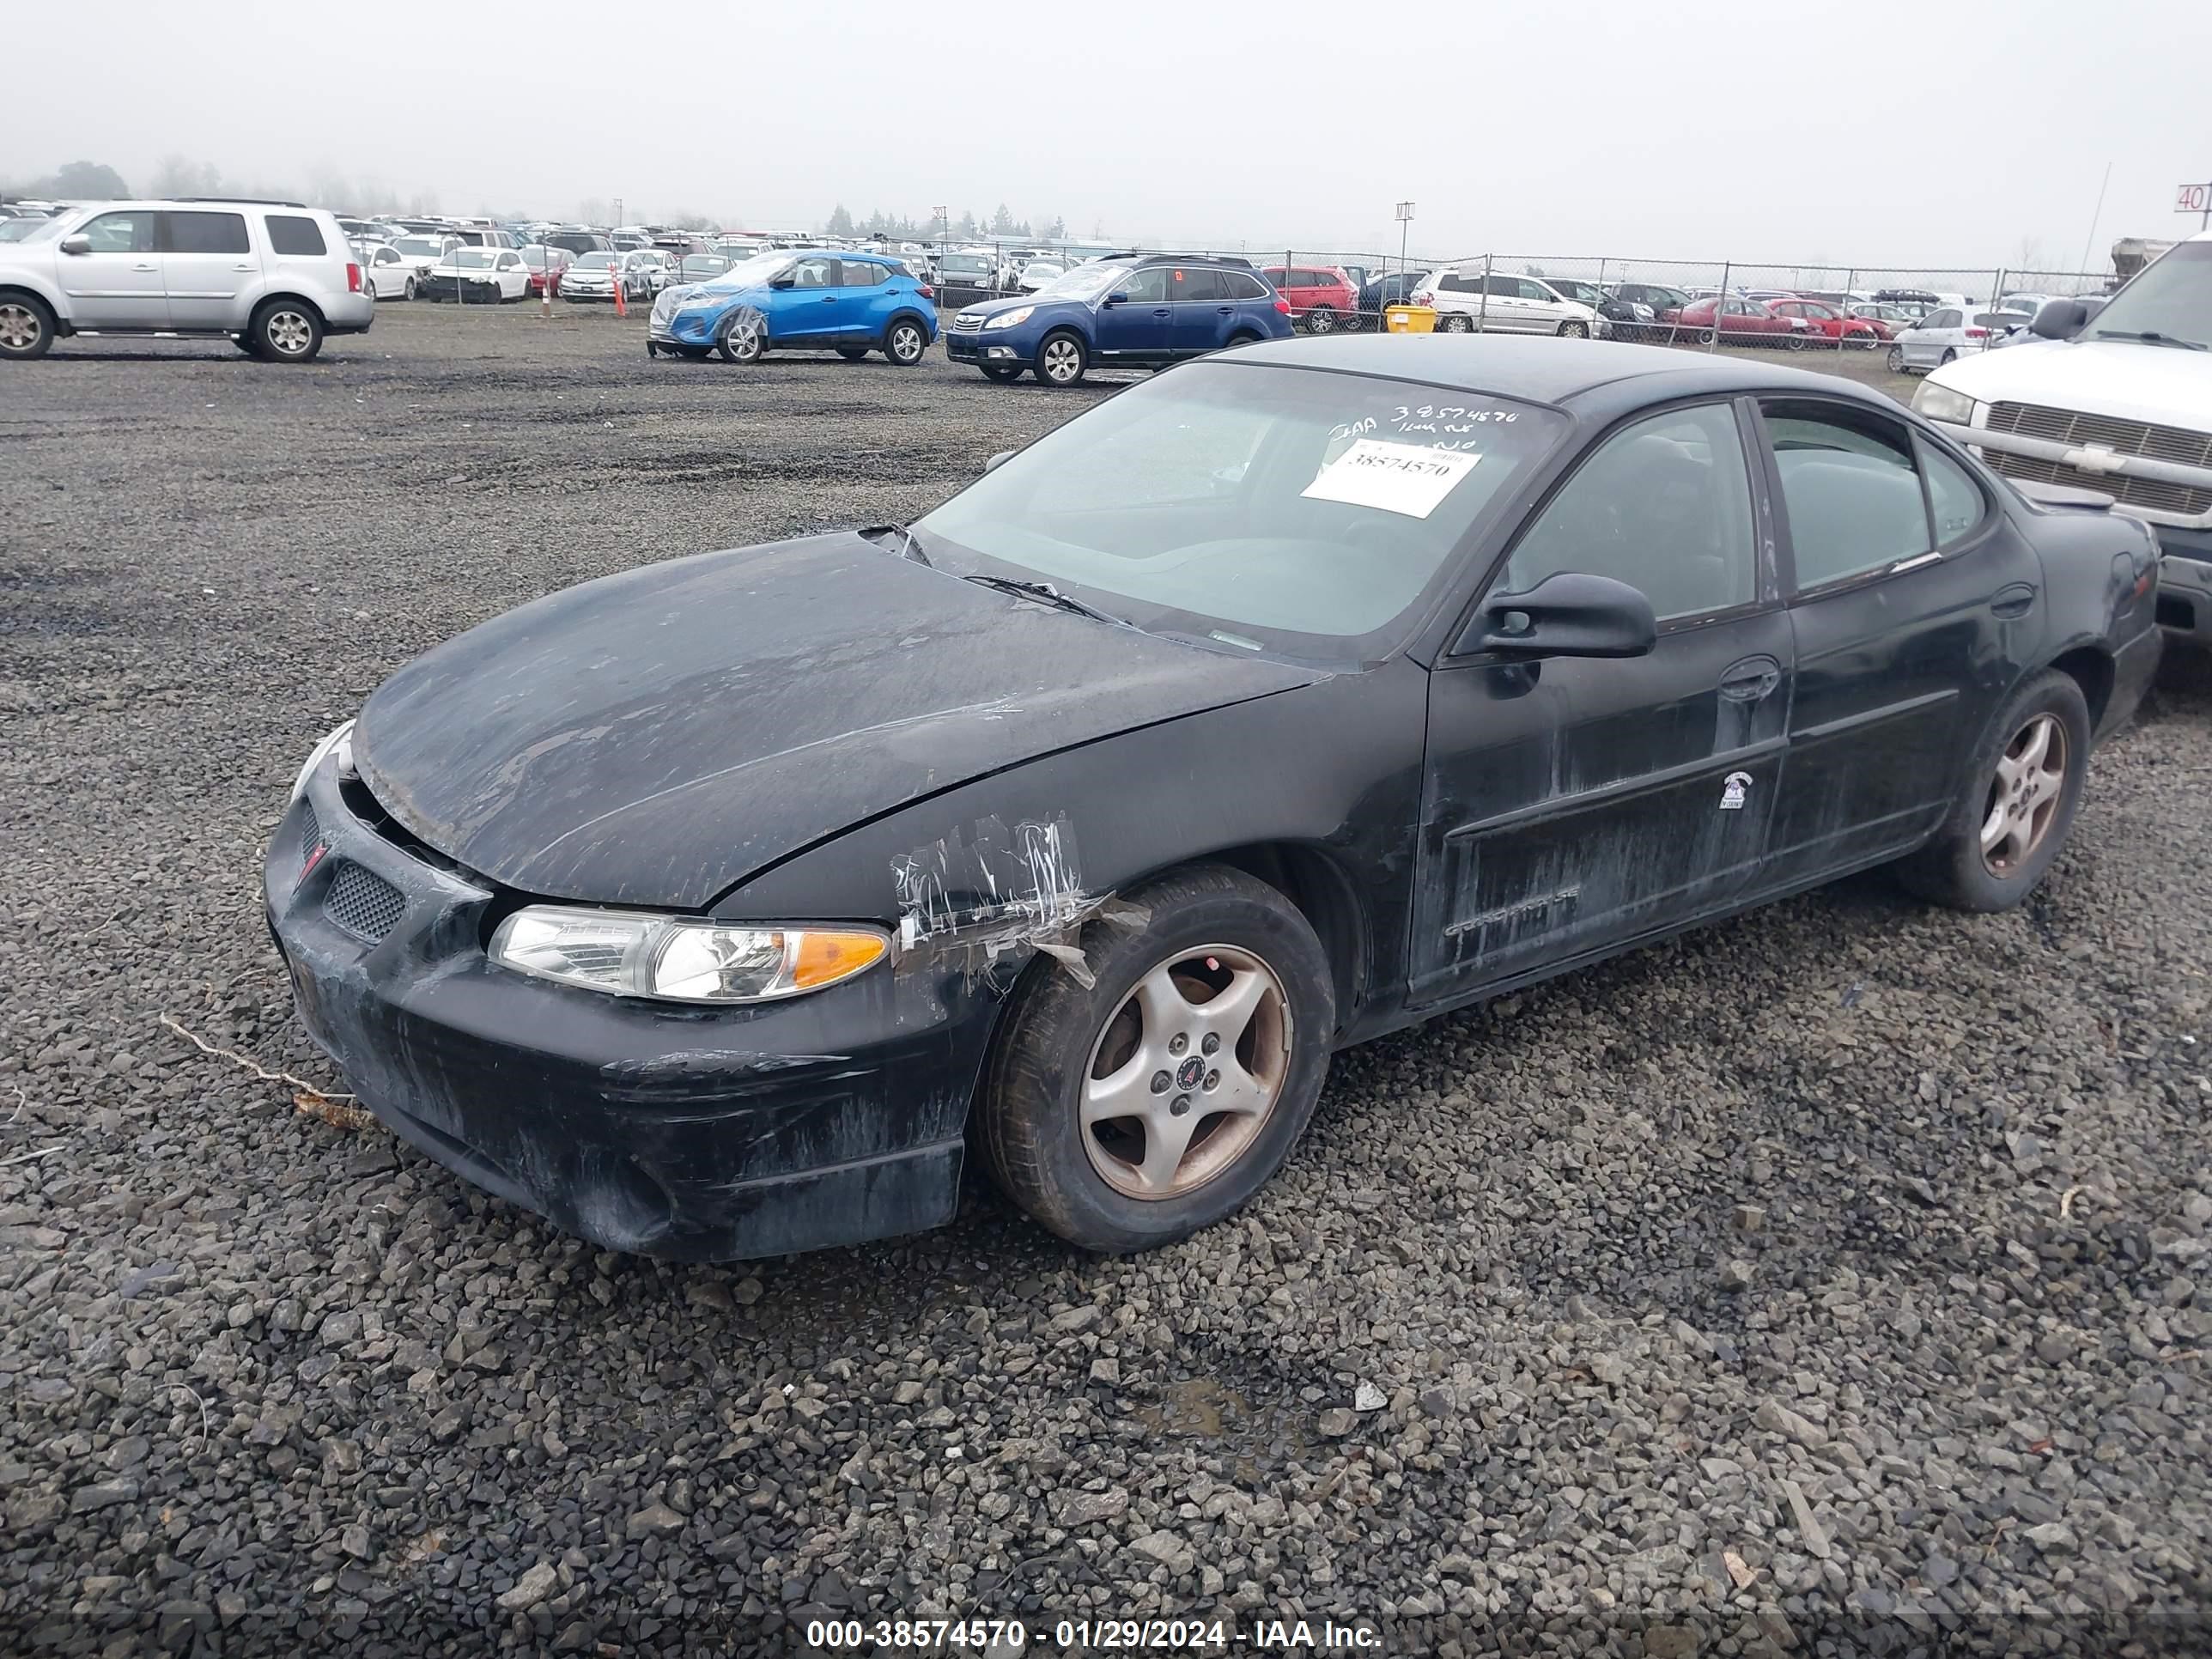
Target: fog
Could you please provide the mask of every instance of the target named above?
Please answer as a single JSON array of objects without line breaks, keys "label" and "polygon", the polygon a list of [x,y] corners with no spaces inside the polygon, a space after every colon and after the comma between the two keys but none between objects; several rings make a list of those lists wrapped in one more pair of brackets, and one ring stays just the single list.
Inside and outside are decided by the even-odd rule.
[{"label": "fog", "polygon": [[1910,265],[2102,266],[2117,235],[2177,236],[2197,223],[2172,211],[2176,185],[2212,177],[2204,82],[2212,12],[2201,0],[2017,0],[2011,6],[1593,6],[1417,4],[1387,9],[1285,0],[1202,19],[1176,5],[946,9],[855,0],[840,5],[418,7],[337,14],[258,0],[221,3],[179,29],[174,7],[108,0],[94,44],[55,52],[13,78],[0,106],[0,181],[21,190],[73,160],[108,164],[137,192],[198,185],[305,195],[328,207],[700,220],[760,229],[817,228],[840,204],[855,216],[994,214],[1122,240],[1324,251],[1397,247],[1391,204],[1413,199],[1414,251]]}]

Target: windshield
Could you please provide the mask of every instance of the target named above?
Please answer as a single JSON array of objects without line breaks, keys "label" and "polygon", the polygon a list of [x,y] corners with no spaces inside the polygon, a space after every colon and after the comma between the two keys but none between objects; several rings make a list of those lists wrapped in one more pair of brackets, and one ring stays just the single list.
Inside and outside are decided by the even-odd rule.
[{"label": "windshield", "polygon": [[757,254],[732,265],[728,270],[714,278],[710,286],[719,289],[735,290],[764,283],[793,262],[796,256],[787,251],[779,250]]},{"label": "windshield", "polygon": [[443,252],[443,243],[428,237],[405,237],[398,240],[392,245],[400,252],[412,255],[437,256]]},{"label": "windshield", "polygon": [[574,263],[576,269],[605,270],[613,269],[621,263],[621,256],[605,252],[593,252],[580,256]]},{"label": "windshield", "polygon": [[495,255],[490,250],[465,247],[455,250],[451,258],[451,263],[456,269],[474,269],[487,268],[494,265]]},{"label": "windshield", "polygon": [[1387,653],[1419,601],[1441,580],[1475,520],[1518,473],[1557,443],[1565,422],[1552,412],[1487,394],[1290,368],[1199,362],[1125,392],[1047,434],[917,523],[933,561],[952,568],[1045,580],[1148,631],[1188,634],[1242,650],[1271,649],[1308,659],[1370,660]]},{"label": "windshield", "polygon": [[2082,337],[2086,338],[2134,337],[2144,334],[2154,334],[2212,348],[2212,242],[2194,240],[2179,244],[2142,271],[2097,313]]},{"label": "windshield", "polygon": [[38,240],[59,228],[58,219],[20,216],[0,220],[0,244],[25,242]]},{"label": "windshield", "polygon": [[947,271],[966,273],[988,273],[995,268],[995,263],[989,256],[955,253],[945,256],[941,262],[942,268]]},{"label": "windshield", "polygon": [[1109,291],[1117,279],[1127,276],[1127,267],[1112,264],[1092,264],[1076,268],[1059,276],[1034,296],[1040,301],[1091,301]]}]

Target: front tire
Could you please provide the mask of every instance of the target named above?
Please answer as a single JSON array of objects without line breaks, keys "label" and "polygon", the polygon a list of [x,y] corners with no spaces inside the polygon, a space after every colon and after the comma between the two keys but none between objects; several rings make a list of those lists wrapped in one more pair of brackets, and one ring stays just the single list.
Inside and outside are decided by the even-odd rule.
[{"label": "front tire", "polygon": [[57,335],[57,324],[52,313],[41,301],[27,295],[11,295],[0,299],[0,358],[25,361],[43,357],[51,348]]},{"label": "front tire", "polygon": [[324,333],[321,319],[308,307],[298,301],[279,300],[265,303],[252,316],[247,336],[257,355],[267,361],[283,363],[303,363],[312,361],[319,350]]},{"label": "front tire", "polygon": [[1581,322],[1571,320],[1561,324],[1558,331],[1560,338],[1587,338],[1589,335],[1588,325]]},{"label": "front tire", "polygon": [[910,368],[919,365],[927,348],[927,335],[921,324],[912,317],[901,317],[894,319],[886,332],[882,348],[884,357],[896,367]]},{"label": "front tire", "polygon": [[734,315],[721,329],[716,343],[716,349],[726,362],[739,365],[757,363],[765,350],[765,321],[746,319]]},{"label": "front tire", "polygon": [[849,362],[856,362],[864,359],[867,354],[865,348],[839,347],[836,350],[838,356]]},{"label": "front tire", "polygon": [[1896,866],[1900,883],[1917,896],[1953,908],[1986,913],[2014,908],[2029,896],[2058,854],[2078,809],[2092,739],[2091,722],[2081,686],[2069,675],[2051,669],[2028,681],[2008,702],[1970,763],[1953,809],[1932,842]]},{"label": "front tire", "polygon": [[415,278],[410,277],[404,282],[402,298],[411,302],[416,296],[416,283]]},{"label": "front tire", "polygon": [[1443,320],[1443,331],[1455,333],[1466,333],[1474,331],[1474,319],[1463,313],[1447,313]]},{"label": "front tire", "polygon": [[1204,864],[1172,873],[1126,896],[1151,916],[1140,929],[1102,919],[1084,928],[1079,944],[1096,984],[1087,990],[1055,960],[1041,956],[1030,966],[988,1065],[975,1127],[982,1157],[1000,1187],[1024,1212],[1085,1249],[1124,1253],[1170,1243],[1236,1212],[1274,1173],[1309,1121],[1325,1078],[1335,1014],[1329,963],[1305,917],[1278,890],[1227,866]]},{"label": "front tire", "polygon": [[1947,366],[1954,362],[1957,355],[1955,349],[1946,348],[1939,360],[1939,367]]},{"label": "front tire", "polygon": [[1002,384],[1018,380],[1024,370],[1018,368],[1001,367],[985,365],[981,367],[981,371],[988,380]]},{"label": "front tire", "polygon": [[1306,331],[1316,336],[1324,336],[1333,333],[1338,326],[1338,319],[1333,307],[1324,305],[1317,305],[1307,313],[1304,319]]},{"label": "front tire", "polygon": [[1033,368],[1037,379],[1047,386],[1061,388],[1079,385],[1087,369],[1088,353],[1079,336],[1064,330],[1048,335],[1039,346]]},{"label": "front tire", "polygon": [[1901,346],[1892,345],[1887,351],[1885,361],[1886,368],[1890,373],[1902,374],[1905,369],[1905,354]]}]

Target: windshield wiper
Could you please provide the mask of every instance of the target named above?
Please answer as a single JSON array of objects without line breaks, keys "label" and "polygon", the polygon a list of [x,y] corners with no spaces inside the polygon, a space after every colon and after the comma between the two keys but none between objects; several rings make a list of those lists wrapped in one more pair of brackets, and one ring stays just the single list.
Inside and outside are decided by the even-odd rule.
[{"label": "windshield wiper", "polygon": [[880,535],[895,535],[900,538],[899,550],[900,556],[927,567],[933,568],[915,532],[902,524],[890,523],[884,525],[866,527],[856,532],[865,537],[872,538]]},{"label": "windshield wiper", "polygon": [[962,579],[988,587],[1027,598],[1116,626],[1128,626],[1124,621],[1060,591],[1046,583],[987,574],[970,574]]},{"label": "windshield wiper", "polygon": [[2212,349],[2203,343],[2174,337],[2154,331],[2131,331],[2096,329],[2092,331],[2096,337],[2135,341],[2154,345],[2167,346],[2198,351]]}]

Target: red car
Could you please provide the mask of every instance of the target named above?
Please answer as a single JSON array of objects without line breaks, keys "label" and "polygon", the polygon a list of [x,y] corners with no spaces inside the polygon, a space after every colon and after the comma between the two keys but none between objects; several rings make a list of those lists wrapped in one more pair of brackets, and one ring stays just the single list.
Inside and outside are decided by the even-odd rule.
[{"label": "red car", "polygon": [[1723,301],[1711,296],[1686,305],[1673,320],[1702,343],[1711,340],[1715,324],[1717,307],[1720,307],[1718,329],[1723,341],[1747,344],[1773,344],[1800,350],[1820,336],[1809,319],[1782,316],[1766,304],[1733,294]]},{"label": "red car", "polygon": [[533,244],[520,251],[528,275],[528,295],[532,298],[557,296],[562,273],[576,257],[566,248]]},{"label": "red car", "polygon": [[1288,303],[1294,324],[1314,334],[1328,334],[1340,327],[1354,329],[1359,327],[1358,289],[1346,271],[1339,267],[1292,266],[1262,268],[1258,273],[1273,286]]},{"label": "red car", "polygon": [[1871,321],[1847,314],[1831,305],[1817,300],[1791,297],[1769,302],[1768,309],[1784,318],[1803,318],[1829,340],[1859,349],[1871,349],[1881,339],[1887,337]]}]

